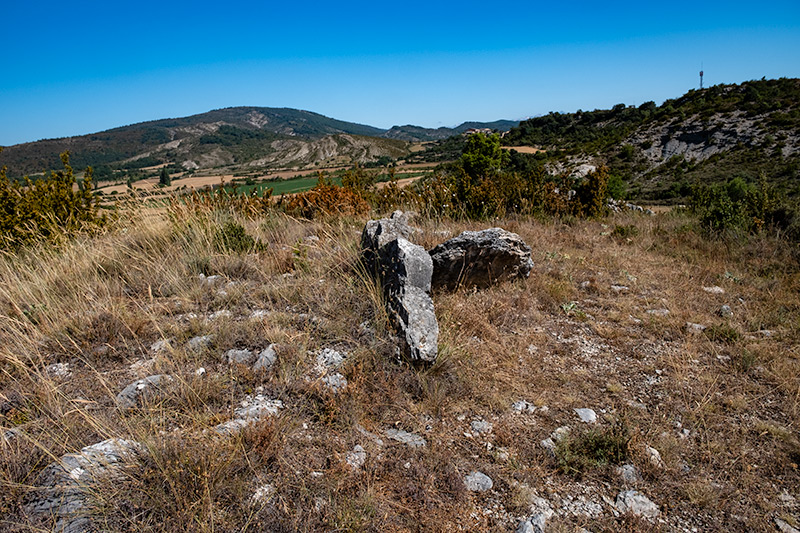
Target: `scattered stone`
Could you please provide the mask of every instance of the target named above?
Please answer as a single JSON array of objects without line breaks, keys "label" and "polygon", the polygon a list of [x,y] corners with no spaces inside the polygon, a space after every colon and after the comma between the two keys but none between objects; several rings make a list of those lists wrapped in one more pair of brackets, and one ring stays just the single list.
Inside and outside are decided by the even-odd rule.
[{"label": "scattered stone", "polygon": [[667,309],[651,309],[646,311],[648,314],[656,316],[664,317],[670,314],[670,311]]},{"label": "scattered stone", "polygon": [[346,355],[330,348],[325,348],[317,354],[316,363],[317,370],[321,373],[336,369],[341,366],[345,359]]},{"label": "scattered stone", "polygon": [[230,364],[250,364],[253,358],[253,354],[250,350],[246,349],[232,349],[227,351],[224,355],[224,359]]},{"label": "scattered stone", "polygon": [[775,516],[774,520],[779,530],[783,533],[800,533],[800,531],[789,524],[783,520]]},{"label": "scattered stone", "polygon": [[234,414],[236,418],[220,424],[214,427],[213,430],[220,435],[230,436],[239,432],[246,426],[267,416],[272,416],[277,415],[278,411],[283,408],[283,403],[279,400],[266,399],[263,395],[259,394],[254,397],[247,396],[242,402],[240,407],[234,410]]},{"label": "scattered stone", "polygon": [[422,437],[416,434],[397,429],[391,428],[385,431],[385,435],[389,438],[406,445],[412,448],[425,447],[427,444],[426,440]]},{"label": "scattered stone", "polygon": [[207,284],[212,285],[222,280],[222,278],[220,275],[216,275],[206,276],[202,273],[198,275],[198,278],[202,281]]},{"label": "scattered stone", "polygon": [[519,278],[527,278],[533,266],[530,247],[517,234],[509,232],[501,228],[492,228],[477,232],[467,231],[435,247],[430,252],[433,263],[432,286],[434,290],[443,288],[449,290],[453,290],[459,287],[473,288],[471,287],[486,288],[498,282]]},{"label": "scattered stone", "polygon": [[616,499],[616,506],[621,513],[630,513],[636,516],[648,518],[656,518],[660,513],[659,507],[647,497],[635,490],[629,490],[619,493]]},{"label": "scattered stone", "polygon": [[64,533],[79,533],[96,530],[99,525],[95,525],[90,503],[96,489],[95,484],[101,480],[112,481],[121,477],[121,469],[128,463],[134,460],[136,454],[142,452],[141,445],[133,441],[118,439],[109,439],[81,449],[80,453],[64,455],[57,461],[44,468],[37,478],[35,488],[26,498],[24,510],[27,514],[56,520],[54,530]]},{"label": "scattered stone", "polygon": [[563,439],[568,436],[571,430],[570,426],[561,426],[553,431],[550,438],[557,442]]},{"label": "scattered stone", "polygon": [[530,413],[534,413],[536,409],[534,405],[524,400],[518,400],[511,405],[511,409],[516,412],[523,413],[523,412]]},{"label": "scattered stone", "polygon": [[251,500],[255,503],[263,505],[269,503],[269,502],[276,491],[274,485],[267,483],[257,488],[253,495],[252,494]]},{"label": "scattered stone", "polygon": [[493,486],[493,482],[490,477],[479,471],[473,471],[463,479],[467,490],[471,492],[482,492],[491,490]]},{"label": "scattered stone", "polygon": [[602,505],[596,501],[588,499],[584,496],[580,495],[572,497],[571,495],[566,497],[562,503],[562,507],[563,511],[570,515],[577,516],[596,518],[602,515],[603,511]]},{"label": "scattered stone", "polygon": [[696,323],[686,322],[685,326],[684,326],[687,331],[692,332],[701,332],[708,328],[707,327],[707,326],[700,324]]},{"label": "scattered stone", "polygon": [[612,284],[610,287],[613,292],[619,293],[623,292],[627,292],[630,290],[628,286]]},{"label": "scattered stone", "polygon": [[733,314],[732,310],[730,306],[726,304],[727,305],[722,305],[718,311],[717,312],[718,315],[724,318],[729,318],[733,316]]},{"label": "scattered stone", "polygon": [[231,311],[223,309],[212,313],[208,316],[209,321],[213,321],[219,319],[227,318],[231,318],[233,316],[232,315]]},{"label": "scattered stone", "polygon": [[46,366],[46,373],[51,376],[61,378],[66,378],[71,376],[72,374],[70,370],[69,363],[57,363]]},{"label": "scattered stone", "polygon": [[641,475],[636,467],[632,464],[625,464],[616,468],[616,472],[622,479],[626,483],[633,484],[642,481]]},{"label": "scattered stone", "polygon": [[707,293],[714,294],[725,294],[725,290],[722,288],[718,286],[712,286],[710,287],[702,287],[703,291]]},{"label": "scattered stone", "polygon": [[367,431],[364,427],[360,425],[356,425],[356,429],[359,433],[373,441],[378,446],[382,447],[384,444],[383,440],[377,435],[371,432]]},{"label": "scattered stone", "polygon": [[774,336],[775,332],[771,330],[760,330],[756,333],[763,337],[769,338]]},{"label": "scattered stone", "polygon": [[136,381],[127,386],[117,395],[116,400],[119,407],[124,410],[133,409],[141,401],[146,397],[151,397],[155,392],[159,390],[163,383],[172,380],[170,376],[162,374],[149,376]]},{"label": "scattered stone", "polygon": [[489,422],[482,419],[476,419],[471,422],[471,427],[474,432],[481,434],[485,433],[489,433],[493,430],[493,425]]},{"label": "scattered stone", "polygon": [[592,424],[597,422],[597,416],[595,411],[589,408],[575,408],[574,410],[579,417],[583,422]]},{"label": "scattered stone", "polygon": [[20,438],[21,434],[20,430],[16,428],[11,428],[3,431],[0,435],[0,442],[6,445],[10,444],[13,441]]},{"label": "scattered stone", "polygon": [[202,336],[197,336],[190,339],[189,340],[186,345],[187,348],[192,351],[198,352],[205,349],[209,347],[214,337],[213,335],[206,335]]},{"label": "scattered stone", "polygon": [[269,371],[275,363],[277,359],[277,356],[275,350],[275,344],[270,344],[268,347],[259,353],[253,367],[253,371]]},{"label": "scattered stone", "polygon": [[160,339],[152,343],[150,347],[150,351],[156,354],[167,351],[171,348],[171,341],[168,339]]},{"label": "scattered stone", "polygon": [[346,387],[348,383],[346,377],[341,374],[337,372],[332,374],[326,375],[322,380],[325,386],[333,392],[337,393]]},{"label": "scattered stone", "polygon": [[195,372],[195,376],[200,377],[204,376],[206,373],[206,369],[203,367],[199,367]]},{"label": "scattered stone", "polygon": [[648,457],[648,459],[652,465],[658,468],[663,468],[664,464],[659,451],[649,446],[645,446],[645,451]]},{"label": "scattered stone", "polygon": [[355,469],[360,469],[365,464],[366,458],[366,452],[364,448],[360,445],[356,445],[352,451],[348,453],[346,457],[346,461],[348,465]]},{"label": "scattered stone", "polygon": [[269,316],[270,312],[265,310],[254,310],[250,313],[249,318],[252,319],[261,319],[265,318]]},{"label": "scattered stone", "polygon": [[527,518],[521,521],[516,529],[516,533],[544,533],[545,531],[546,518],[541,513]]},{"label": "scattered stone", "polygon": [[556,445],[555,441],[551,438],[547,438],[543,440],[542,440],[540,444],[540,445],[552,454],[554,455],[556,450]]}]

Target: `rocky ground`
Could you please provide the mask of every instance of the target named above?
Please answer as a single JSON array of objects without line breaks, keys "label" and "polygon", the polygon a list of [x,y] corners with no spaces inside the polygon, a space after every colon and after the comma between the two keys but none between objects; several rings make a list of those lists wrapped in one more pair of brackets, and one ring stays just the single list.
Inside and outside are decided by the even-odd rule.
[{"label": "rocky ground", "polygon": [[532,248],[530,275],[479,289],[432,290],[439,332],[436,362],[412,364],[400,356],[382,289],[360,266],[360,237],[365,220],[297,221],[276,214],[249,221],[233,216],[260,245],[246,253],[221,244],[215,232],[231,215],[212,213],[187,220],[138,219],[122,230],[54,252],[43,251],[3,258],[0,329],[1,380],[0,513],[4,530],[207,531],[796,531],[800,525],[798,329],[797,268],[790,249],[763,236],[740,242],[708,240],[681,214],[646,215],[623,211],[606,220],[566,223],[509,219],[480,224],[416,219],[409,241],[428,250],[464,231],[500,226],[519,235]]}]

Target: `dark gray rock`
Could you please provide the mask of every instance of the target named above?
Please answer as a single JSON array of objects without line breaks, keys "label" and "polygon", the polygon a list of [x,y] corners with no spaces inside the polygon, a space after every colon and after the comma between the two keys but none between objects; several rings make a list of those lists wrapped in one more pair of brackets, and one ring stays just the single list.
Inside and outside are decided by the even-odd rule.
[{"label": "dark gray rock", "polygon": [[57,461],[44,468],[37,478],[35,488],[26,498],[23,510],[35,520],[50,519],[54,522],[53,531],[64,533],[81,533],[97,530],[93,523],[92,502],[96,491],[95,484],[101,480],[108,482],[120,477],[123,465],[134,462],[136,454],[143,452],[140,443],[121,439],[109,439],[83,448],[80,453],[64,455]]},{"label": "dark gray rock", "polygon": [[149,397],[162,388],[165,383],[172,380],[171,376],[163,375],[152,375],[134,382],[125,387],[116,397],[116,401],[119,407],[124,410],[133,409],[145,397]]},{"label": "dark gray rock", "polygon": [[530,247],[517,235],[500,228],[492,228],[477,232],[467,231],[433,248],[430,252],[433,264],[432,286],[434,290],[439,289],[453,290],[459,287],[472,287],[485,288],[495,283],[516,278],[527,278],[533,266]]},{"label": "dark gray rock", "polygon": [[365,264],[371,273],[378,273],[379,261],[378,253],[381,247],[399,237],[410,238],[414,231],[408,224],[408,215],[398,210],[393,213],[389,218],[368,221],[362,233],[361,240],[362,253]]}]

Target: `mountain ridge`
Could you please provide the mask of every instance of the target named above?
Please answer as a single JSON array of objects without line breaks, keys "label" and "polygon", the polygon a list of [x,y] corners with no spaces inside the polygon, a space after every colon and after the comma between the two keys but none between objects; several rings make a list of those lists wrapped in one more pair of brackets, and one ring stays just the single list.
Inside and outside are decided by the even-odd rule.
[{"label": "mountain ridge", "polygon": [[[407,152],[409,147],[398,143],[422,142],[446,138],[472,127],[512,126],[518,123],[513,121],[496,121],[491,123],[467,122],[453,128],[433,129],[410,125],[385,129],[331,118],[315,112],[291,108],[239,106],[217,109],[189,116],[151,120],[78,136],[46,139],[9,146],[0,155],[0,164],[9,166],[9,175],[17,177],[60,167],[59,154],[69,149],[73,166],[80,169],[87,166],[131,169],[165,163],[180,166],[188,170],[223,165],[248,165],[255,161],[290,161],[287,157],[268,157],[291,140],[298,141],[290,144],[295,153],[318,154],[315,159],[291,161],[301,166],[317,163],[321,164],[330,159],[362,163],[372,162],[381,157],[398,157]],[[338,146],[340,150],[318,150],[313,147],[297,148],[297,142],[317,146],[324,137],[341,135],[361,137],[359,142],[347,137],[326,144],[328,148]],[[365,138],[373,139],[373,149],[365,149]]]}]

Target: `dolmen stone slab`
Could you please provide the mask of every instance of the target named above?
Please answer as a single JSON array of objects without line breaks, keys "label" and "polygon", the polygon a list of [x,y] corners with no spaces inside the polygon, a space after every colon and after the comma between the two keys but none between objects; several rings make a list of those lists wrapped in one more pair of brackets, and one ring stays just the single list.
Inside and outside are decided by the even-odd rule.
[{"label": "dolmen stone slab", "polygon": [[461,287],[470,288],[485,288],[502,281],[528,277],[533,266],[530,248],[519,235],[500,228],[492,228],[480,231],[466,231],[430,250],[433,266],[432,289],[454,290]]},{"label": "dolmen stone slab", "polygon": [[389,315],[398,333],[405,355],[412,361],[434,362],[437,356],[439,328],[430,294],[433,269],[431,258],[424,248],[408,241],[406,237],[412,233],[403,214],[397,210],[391,218],[368,221],[361,238],[363,260],[369,272],[377,277],[382,287]]},{"label": "dolmen stone slab", "polygon": [[143,451],[142,446],[134,441],[113,438],[83,448],[79,453],[67,454],[44,468],[37,478],[34,490],[25,498],[24,511],[35,521],[51,521],[54,531],[65,533],[80,533],[98,530],[93,523],[92,497],[97,491],[96,485],[99,481],[112,482],[122,476],[122,466],[135,462],[135,456]]}]

